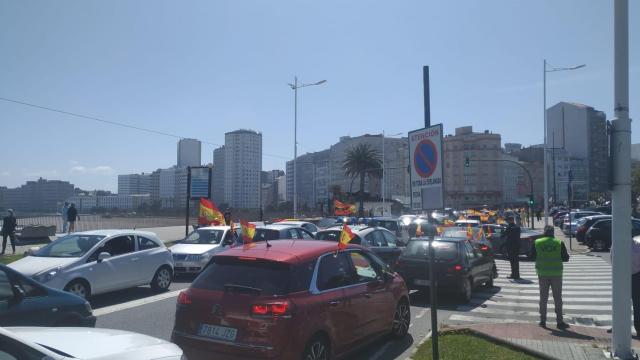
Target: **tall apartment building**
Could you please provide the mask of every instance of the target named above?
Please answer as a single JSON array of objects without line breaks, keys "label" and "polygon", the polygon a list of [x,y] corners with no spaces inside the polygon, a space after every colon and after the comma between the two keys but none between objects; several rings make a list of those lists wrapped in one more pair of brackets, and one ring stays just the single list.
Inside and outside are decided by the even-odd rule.
[{"label": "tall apartment building", "polygon": [[575,181],[583,181],[589,193],[606,192],[608,187],[609,161],[609,148],[605,113],[584,104],[561,102],[547,109],[547,132],[548,146],[566,150],[567,156],[576,159],[582,159],[588,167],[583,179],[574,176]]},{"label": "tall apartment building", "polygon": [[201,166],[201,143],[199,140],[195,139],[184,138],[179,140],[177,148],[177,167],[180,168],[191,166]]},{"label": "tall apartment building", "polygon": [[21,211],[44,212],[51,212],[58,211],[63,201],[74,194],[74,185],[66,181],[54,180],[48,180],[40,178],[36,181],[28,181],[19,188],[7,189],[4,192],[4,205],[3,207]]},{"label": "tall apartment building", "polygon": [[220,204],[225,203],[225,190],[224,192],[225,184],[224,185],[225,177],[225,146],[221,146],[213,151],[213,162],[212,179],[211,183],[212,189],[211,188],[212,199],[216,204]]},{"label": "tall apartment building", "polygon": [[123,195],[146,194],[151,194],[151,174],[141,173],[143,174],[132,174],[118,175],[118,194]]},{"label": "tall apartment building", "polygon": [[176,178],[176,168],[160,169],[159,172],[159,178],[158,197],[162,208],[174,208],[177,204],[175,200]]},{"label": "tall apartment building", "polygon": [[224,152],[225,156],[224,177],[224,201],[234,208],[239,208],[256,209],[260,207],[262,156],[262,134],[252,130],[236,130],[225,134],[225,148]]},{"label": "tall apartment building", "polygon": [[[455,135],[447,135],[443,140],[445,191],[445,206],[450,207],[475,207],[485,205],[495,206],[501,204],[503,199],[502,188],[502,170],[499,162],[489,161],[473,161],[477,160],[494,160],[501,159],[501,138],[499,134],[492,133],[487,130],[481,133],[474,133],[471,126],[455,128]],[[471,160],[469,168],[464,166],[467,156]]]},{"label": "tall apartment building", "polygon": [[[329,178],[329,172],[328,163],[330,160],[330,150],[324,150],[318,152],[308,153],[298,157],[296,163],[296,187],[298,208],[303,209],[307,208],[311,209],[316,208],[319,201],[326,201]],[[286,163],[287,200],[293,201],[294,197],[293,183],[294,175],[293,173],[294,163],[292,159]]]}]

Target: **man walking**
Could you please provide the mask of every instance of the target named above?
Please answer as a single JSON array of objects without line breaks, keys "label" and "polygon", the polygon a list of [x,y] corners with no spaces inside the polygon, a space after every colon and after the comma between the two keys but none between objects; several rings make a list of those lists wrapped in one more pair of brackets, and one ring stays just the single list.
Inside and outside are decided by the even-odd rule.
[{"label": "man walking", "polygon": [[507,254],[510,262],[511,270],[511,275],[506,278],[518,280],[520,279],[519,266],[520,240],[521,232],[520,227],[515,224],[513,216],[507,219],[508,224],[504,232],[506,240],[505,242],[506,246]]},{"label": "man walking", "polygon": [[2,251],[0,255],[4,255],[7,243],[7,237],[9,237],[14,255],[15,255],[15,231],[17,224],[16,219],[14,215],[14,211],[12,209],[8,209],[8,215],[3,218],[3,222],[1,234],[3,239],[2,247]]},{"label": "man walking", "polygon": [[68,220],[68,216],[69,204],[68,202],[64,202],[64,205],[61,211],[61,213],[63,225],[62,233],[67,233],[68,225],[69,225]]},{"label": "man walking", "polygon": [[68,210],[67,214],[67,218],[69,223],[68,234],[69,234],[75,231],[75,224],[77,220],[79,220],[78,212],[76,208],[74,203],[71,203],[70,207]]},{"label": "man walking", "polygon": [[565,246],[562,241],[554,237],[554,227],[545,225],[543,237],[536,240],[532,249],[532,258],[535,262],[536,271],[539,280],[540,298],[540,327],[546,327],[547,305],[550,286],[553,293],[555,313],[556,313],[556,324],[557,328],[563,330],[570,326],[563,321],[562,308],[562,284],[563,262],[568,262],[569,255]]}]

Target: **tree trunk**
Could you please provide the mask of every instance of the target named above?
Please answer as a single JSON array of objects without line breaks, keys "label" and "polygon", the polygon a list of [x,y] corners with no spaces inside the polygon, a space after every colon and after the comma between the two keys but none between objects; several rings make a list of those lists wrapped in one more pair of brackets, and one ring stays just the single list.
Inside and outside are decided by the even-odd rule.
[{"label": "tree trunk", "polygon": [[364,172],[360,174],[360,181],[359,208],[359,217],[364,217],[364,192],[365,178],[365,174]]}]

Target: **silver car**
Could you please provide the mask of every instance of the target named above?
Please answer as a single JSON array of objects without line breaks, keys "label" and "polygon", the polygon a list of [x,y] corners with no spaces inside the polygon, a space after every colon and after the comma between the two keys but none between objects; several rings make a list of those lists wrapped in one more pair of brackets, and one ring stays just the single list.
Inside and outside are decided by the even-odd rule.
[{"label": "silver car", "polygon": [[84,298],[94,295],[149,284],[156,292],[168,289],[172,281],[174,266],[171,254],[162,241],[152,232],[128,230],[99,230],[93,231],[73,233],[58,239],[47,245],[34,251],[28,256],[8,265],[15,270],[47,286],[68,291]]},{"label": "silver car", "polygon": [[191,233],[184,239],[180,241],[175,245],[169,248],[173,256],[175,267],[175,272],[179,274],[198,273],[207,265],[212,256],[227,248],[223,243],[227,236],[231,226],[209,226],[199,228]]}]

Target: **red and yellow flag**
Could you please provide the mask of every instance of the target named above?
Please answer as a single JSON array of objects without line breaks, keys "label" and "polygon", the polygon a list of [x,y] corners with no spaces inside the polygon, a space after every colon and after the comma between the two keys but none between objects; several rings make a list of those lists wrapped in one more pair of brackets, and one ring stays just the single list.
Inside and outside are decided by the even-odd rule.
[{"label": "red and yellow flag", "polygon": [[418,223],[417,225],[416,232],[416,236],[423,236],[424,234],[424,232],[422,230],[421,223]]},{"label": "red and yellow flag", "polygon": [[355,237],[355,235],[347,224],[344,224],[340,235],[340,239],[338,245],[338,250],[342,250],[346,248],[348,243]]},{"label": "red and yellow flag", "polygon": [[467,226],[467,239],[470,240],[473,238],[473,231],[471,226]]},{"label": "red and yellow flag", "polygon": [[356,213],[357,212],[355,204],[350,204],[341,202],[337,200],[334,200],[334,214],[340,216],[351,215]]},{"label": "red and yellow flag", "polygon": [[217,208],[213,202],[205,198],[201,198],[200,201],[198,223],[200,225],[226,225],[223,213]]},{"label": "red and yellow flag", "polygon": [[255,224],[251,224],[244,220],[240,221],[241,226],[243,242],[244,244],[248,244],[252,242],[255,235],[256,228]]}]

